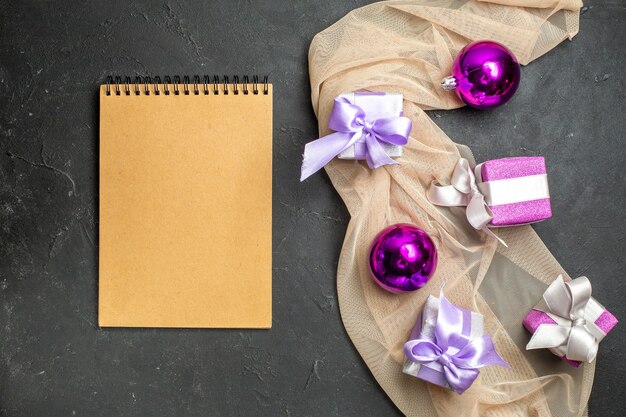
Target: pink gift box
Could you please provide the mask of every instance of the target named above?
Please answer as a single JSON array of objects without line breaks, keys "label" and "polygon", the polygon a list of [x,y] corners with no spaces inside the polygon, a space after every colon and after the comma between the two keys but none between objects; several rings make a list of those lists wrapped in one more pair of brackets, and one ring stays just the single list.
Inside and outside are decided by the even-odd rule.
[{"label": "pink gift box", "polygon": [[475,173],[477,184],[493,214],[493,218],[489,225],[493,227],[500,227],[535,223],[546,219],[552,216],[546,170],[544,157],[514,157],[488,161],[476,166]]},{"label": "pink gift box", "polygon": [[[599,343],[613,328],[618,322],[615,316],[592,297],[585,308],[585,317],[594,323],[601,332],[597,338]],[[557,324],[547,313],[533,308],[523,320],[523,326],[530,332],[534,334],[541,325],[546,324],[550,325]],[[579,367],[582,362],[575,360],[570,360],[553,349],[549,349],[567,363],[575,367]]]}]

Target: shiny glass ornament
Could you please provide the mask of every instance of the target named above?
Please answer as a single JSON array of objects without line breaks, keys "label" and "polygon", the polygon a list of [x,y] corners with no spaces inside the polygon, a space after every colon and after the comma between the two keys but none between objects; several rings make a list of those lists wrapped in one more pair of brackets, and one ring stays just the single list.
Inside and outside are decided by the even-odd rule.
[{"label": "shiny glass ornament", "polygon": [[399,293],[414,291],[424,286],[433,275],[437,264],[437,251],[433,241],[426,232],[414,226],[407,224],[396,224],[385,229],[378,234],[372,243],[369,255],[369,267],[375,282],[388,291]]},{"label": "shiny glass ornament", "polygon": [[459,52],[453,63],[452,70],[453,74],[443,79],[441,83],[442,87],[447,90],[455,90],[460,99],[470,106],[479,109],[491,109],[509,101],[518,88],[520,80],[520,66],[514,54],[501,43],[483,40],[470,43]]}]

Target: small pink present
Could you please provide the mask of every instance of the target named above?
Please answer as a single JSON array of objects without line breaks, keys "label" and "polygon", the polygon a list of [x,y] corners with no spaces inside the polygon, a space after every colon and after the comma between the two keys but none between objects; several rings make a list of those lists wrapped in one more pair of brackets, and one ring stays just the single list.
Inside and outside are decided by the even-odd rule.
[{"label": "small pink present", "polygon": [[465,206],[467,220],[475,229],[480,230],[497,239],[506,246],[505,242],[498,238],[489,228],[520,225],[537,222],[552,216],[544,157],[516,157],[487,161],[472,169],[468,160],[460,157],[453,171],[450,180],[450,185],[441,185],[434,181],[427,191],[427,198],[434,204],[447,207]]},{"label": "small pink present", "polygon": [[552,216],[545,162],[544,157],[514,157],[488,161],[478,165],[474,171],[479,190],[484,196],[485,202],[494,216],[488,225],[492,227],[500,227],[527,224],[542,221]]},{"label": "small pink present", "polygon": [[533,349],[546,348],[574,367],[579,367],[582,362],[592,362],[596,355],[599,343],[611,330],[619,322],[607,309],[591,297],[591,284],[585,276],[566,282],[560,275],[545,291],[541,300],[528,314],[523,321],[524,327],[533,334],[531,339],[526,348],[528,350]]}]

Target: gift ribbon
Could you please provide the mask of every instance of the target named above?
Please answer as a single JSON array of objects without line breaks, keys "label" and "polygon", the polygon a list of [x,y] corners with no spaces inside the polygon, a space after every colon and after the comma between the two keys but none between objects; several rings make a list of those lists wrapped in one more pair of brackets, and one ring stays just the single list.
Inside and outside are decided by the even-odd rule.
[{"label": "gift ribbon", "polygon": [[433,182],[427,191],[427,198],[434,204],[447,207],[458,206],[466,206],[466,216],[470,224],[477,230],[481,230],[490,236],[495,238],[506,247],[509,246],[486,226],[493,219],[493,215],[485,200],[485,196],[481,192],[477,185],[476,178],[472,170],[468,161],[464,158],[460,158],[454,169],[451,180],[451,185],[445,186],[441,186]]},{"label": "gift ribbon", "polygon": [[[506,205],[537,200],[550,198],[546,173],[537,175],[533,175],[482,182],[478,178],[478,188],[485,198],[485,202],[490,206]],[[476,170],[475,174],[478,175],[480,165]]]},{"label": "gift ribbon", "polygon": [[405,356],[411,361],[424,365],[435,363],[442,365],[445,377],[450,387],[460,395],[469,388],[480,372],[479,368],[490,365],[510,367],[495,350],[491,339],[487,334],[481,337],[471,338],[464,329],[471,327],[471,314],[465,315],[462,310],[451,303],[441,293],[439,300],[439,309],[434,331],[435,335],[435,341],[420,338],[408,341],[404,346]]},{"label": "gift ribbon", "polygon": [[401,116],[379,118],[370,121],[362,108],[349,102],[344,96],[335,99],[334,107],[330,117],[328,127],[336,132],[306,144],[303,159],[301,174],[301,182],[327,164],[336,156],[363,138],[366,146],[366,160],[370,168],[377,168],[384,165],[397,163],[386,154],[381,142],[396,145],[404,145],[408,142],[408,138],[412,127],[411,119]]},{"label": "gift ribbon", "polygon": [[591,299],[591,284],[587,277],[580,277],[568,282],[564,282],[563,277],[559,276],[548,288],[543,295],[543,302],[534,308],[547,313],[557,324],[541,324],[534,333],[526,348],[526,350],[544,348],[556,349],[560,355],[570,360],[591,362],[595,358],[598,348],[598,341],[604,335],[601,329],[585,316],[587,305]]}]

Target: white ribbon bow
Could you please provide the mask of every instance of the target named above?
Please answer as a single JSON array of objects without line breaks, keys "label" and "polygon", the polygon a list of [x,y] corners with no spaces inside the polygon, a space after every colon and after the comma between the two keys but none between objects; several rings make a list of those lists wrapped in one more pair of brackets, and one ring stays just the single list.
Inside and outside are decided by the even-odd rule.
[{"label": "white ribbon bow", "polygon": [[460,158],[454,169],[451,180],[451,185],[445,186],[436,185],[434,181],[427,191],[427,198],[434,204],[447,207],[456,206],[466,206],[466,216],[470,224],[477,230],[481,230],[490,236],[495,238],[506,247],[509,246],[486,226],[493,218],[493,214],[486,203],[484,195],[480,191],[477,185],[475,175],[468,162],[465,158]]},{"label": "white ribbon bow", "polygon": [[585,310],[591,298],[591,285],[587,277],[580,277],[568,282],[564,282],[563,277],[559,276],[548,288],[543,295],[542,301],[534,309],[546,312],[557,324],[541,324],[536,330],[526,348],[526,350],[544,348],[549,348],[557,351],[560,356],[564,356],[570,360],[591,362],[595,358],[598,348],[598,339],[603,336],[602,331],[591,321],[586,319]]}]

